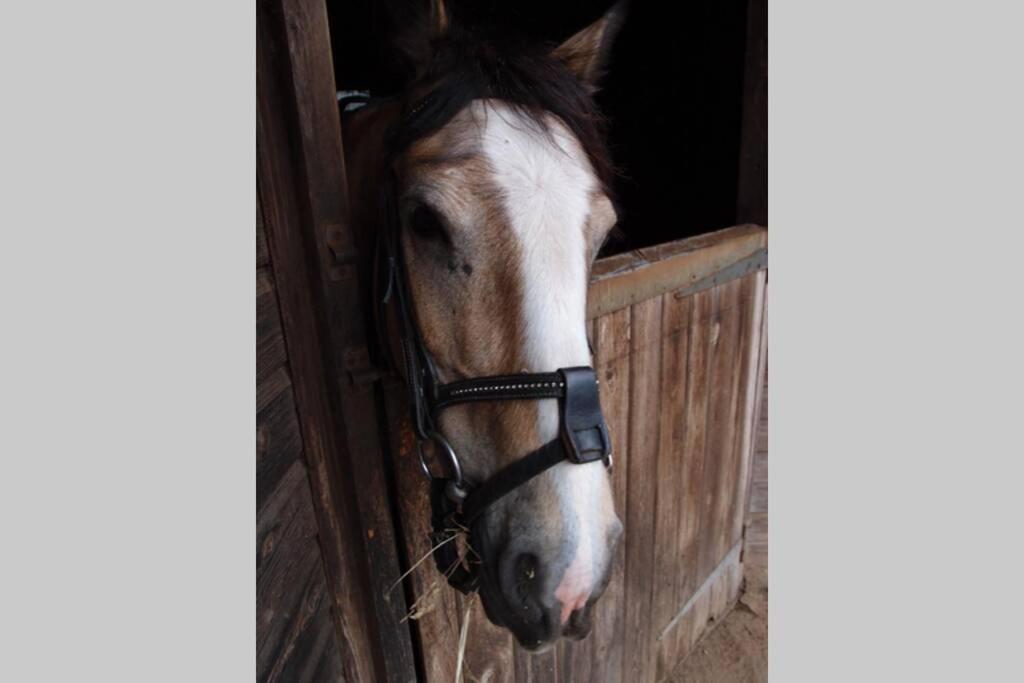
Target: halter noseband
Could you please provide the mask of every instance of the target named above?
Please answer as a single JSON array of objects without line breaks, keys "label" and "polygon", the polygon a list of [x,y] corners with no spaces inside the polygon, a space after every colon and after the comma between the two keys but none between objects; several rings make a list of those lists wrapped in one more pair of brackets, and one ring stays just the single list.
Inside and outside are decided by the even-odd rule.
[{"label": "halter noseband", "polygon": [[[611,444],[600,406],[596,373],[592,367],[563,368],[550,373],[528,373],[479,377],[446,383],[439,382],[436,369],[412,315],[412,299],[399,240],[400,224],[397,210],[395,177],[389,168],[382,196],[383,204],[378,266],[383,266],[385,293],[379,300],[381,329],[385,329],[386,307],[393,297],[396,303],[402,359],[422,468],[431,482],[432,531],[431,538],[437,567],[453,587],[466,594],[478,590],[480,558],[460,556],[455,539],[461,529],[471,533],[474,525],[489,506],[528,481],[563,461],[581,465],[601,460],[611,467]],[[556,398],[559,402],[559,436],[506,467],[472,488],[464,479],[457,454],[438,428],[439,412],[455,404],[483,401],[535,400]],[[422,448],[431,441],[447,462],[448,477],[435,477],[431,472]],[[403,120],[416,115],[430,98],[428,94]]]}]

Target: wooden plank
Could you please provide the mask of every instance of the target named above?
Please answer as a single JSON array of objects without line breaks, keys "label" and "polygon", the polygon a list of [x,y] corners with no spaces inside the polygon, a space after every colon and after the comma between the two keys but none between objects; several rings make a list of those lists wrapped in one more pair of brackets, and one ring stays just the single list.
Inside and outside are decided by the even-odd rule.
[{"label": "wooden plank", "polygon": [[330,613],[330,604],[326,596],[319,600],[310,620],[313,626],[302,630],[290,645],[287,656],[281,659],[278,666],[269,680],[287,682],[315,682],[332,683],[345,680],[340,654],[336,648]]},{"label": "wooden plank", "polygon": [[304,608],[305,603],[320,596],[323,585],[323,576],[316,539],[316,521],[308,488],[297,486],[291,489],[292,497],[290,514],[278,532],[279,541],[261,562],[257,583],[257,669],[266,680],[273,679],[273,671],[289,648],[289,641],[296,639],[311,617],[310,610]]},{"label": "wooden plank", "polygon": [[257,507],[277,488],[292,464],[302,458],[303,447],[299,424],[291,391],[281,391],[266,407],[257,413],[257,448],[256,453]]},{"label": "wooden plank", "polygon": [[300,460],[296,459],[291,464],[276,486],[261,499],[257,498],[257,525],[256,530],[257,546],[256,569],[258,578],[263,567],[287,538],[287,533],[305,498],[309,496],[308,489],[309,485],[304,466]]},{"label": "wooden plank", "polygon": [[713,290],[713,301],[711,374],[708,407],[708,439],[705,455],[705,466],[699,574],[706,575],[719,563],[728,532],[727,517],[732,489],[731,483],[733,468],[732,458],[735,434],[735,418],[739,377],[737,363],[740,326],[739,285],[735,280]]},{"label": "wooden plank", "polygon": [[[694,295],[680,297],[676,293],[666,296],[666,306],[670,298],[675,302],[685,301],[690,309],[686,323],[687,350],[681,361],[685,363],[686,381],[681,421],[686,426],[680,433],[682,438],[677,443],[679,463],[677,468],[679,485],[675,493],[675,542],[677,549],[677,565],[671,573],[675,579],[669,596],[661,596],[674,607],[667,618],[662,614],[659,630],[691,599],[705,577],[698,574],[699,535],[706,425],[710,348],[709,322],[711,311],[711,294],[705,291]],[[677,659],[685,654],[689,636],[685,628],[676,627],[659,643],[657,664],[659,677],[674,666]],[[659,507],[665,500],[659,496]]]},{"label": "wooden plank", "polygon": [[[625,308],[597,319],[594,332],[595,364],[601,382],[600,397],[612,443],[614,463],[611,474],[616,513],[626,524],[628,466],[630,459],[629,428],[631,416],[630,403],[631,384],[630,379],[631,309]],[[592,681],[621,681],[623,672],[623,645],[625,637],[625,549],[629,528],[625,527],[612,561],[611,578],[605,592],[594,611],[594,632],[588,637],[593,643]]]},{"label": "wooden plank", "polygon": [[257,200],[257,216],[256,239],[256,262],[257,270],[264,266],[269,266],[270,262],[269,252],[267,246],[263,219],[262,208]]},{"label": "wooden plank", "polygon": [[744,562],[766,565],[768,549],[768,533],[767,512],[763,513],[751,513],[746,524],[744,555]]},{"label": "wooden plank", "polygon": [[339,646],[352,655],[343,658],[348,679],[406,681],[416,677],[409,628],[400,621],[406,610],[402,593],[386,596],[386,582],[399,574],[372,388],[348,383],[367,363],[360,293],[347,215],[344,167],[326,14],[322,0],[260,0],[257,5],[257,113],[258,189],[270,260],[274,269],[287,351],[312,485]]},{"label": "wooden plank", "polygon": [[347,185],[326,10],[323,0],[265,0],[281,12],[280,35],[286,47],[290,76],[290,104],[294,114],[293,142],[300,151],[296,162],[304,219],[297,224],[301,230],[311,268],[310,290],[321,318],[323,339],[320,381],[325,382],[342,442],[333,471],[325,468],[325,477],[340,478],[338,489],[356,509],[350,520],[358,540],[352,547],[363,566],[364,596],[370,611],[363,617],[377,642],[374,662],[381,678],[405,682],[416,674],[409,629],[400,621],[407,609],[401,593],[386,597],[390,577],[400,573],[379,429],[374,386],[352,380],[371,374],[358,267],[370,268],[372,259],[358,253],[348,216]]},{"label": "wooden plank", "polygon": [[758,368],[763,300],[764,272],[755,272],[737,281],[740,292],[740,334],[737,352],[740,356],[736,381],[736,409],[734,430],[735,436],[732,456],[731,493],[726,511],[728,529],[717,552],[722,553],[741,540],[749,492],[754,426],[756,419],[755,407],[758,384]]},{"label": "wooden plank", "polygon": [[[767,305],[766,303],[762,320],[762,331],[758,375],[759,390],[756,402],[755,412],[758,416],[758,437],[754,447],[755,453],[753,460],[751,478],[755,485],[764,485],[764,502],[756,510],[753,495],[748,503],[746,519],[744,523],[744,543],[743,560],[745,564],[766,567],[768,560],[768,526],[767,522],[768,506],[767,496],[768,482],[768,454],[767,431],[768,426],[767,375]],[[764,299],[767,301],[767,285]]]},{"label": "wooden plank", "polygon": [[[595,263],[588,292],[588,318],[596,318],[627,306],[653,298],[672,291],[702,283],[702,288],[709,288],[766,267],[767,231],[756,225],[741,225],[712,233],[606,258]],[[744,261],[746,266],[738,270],[732,267]]]},{"label": "wooden plank", "polygon": [[[519,683],[566,683],[561,675],[557,650],[553,650],[539,654],[531,654],[517,647],[515,658],[515,680]],[[594,678],[595,682],[604,679]]]},{"label": "wooden plank", "polygon": [[[655,531],[654,580],[651,585],[651,602],[654,633],[659,633],[676,615],[682,603],[680,593],[683,541],[680,522],[684,500],[685,484],[683,479],[686,429],[686,399],[688,384],[687,364],[691,297],[678,298],[669,294],[663,297],[662,367],[660,397],[660,439],[658,447],[657,507],[655,514]],[[664,664],[659,660],[659,670]]]},{"label": "wooden plank", "polygon": [[725,555],[722,561],[703,582],[665,630],[656,636],[659,648],[663,648],[675,638],[679,643],[673,646],[680,656],[673,660],[659,652],[659,661],[666,662],[665,668],[659,668],[657,680],[667,680],[699,641],[732,607],[738,598],[742,581],[741,544],[737,543]]},{"label": "wooden plank", "polygon": [[684,482],[680,541],[682,552],[682,578],[676,601],[688,601],[705,577],[700,574],[699,559],[700,536],[703,520],[703,500],[705,489],[705,467],[708,432],[707,414],[710,391],[710,367],[713,345],[711,321],[715,295],[707,291],[692,295],[687,366],[689,381],[686,397],[686,423],[688,427],[683,445],[684,457],[683,478]]},{"label": "wooden plank", "polygon": [[[310,495],[309,481],[302,460],[302,446],[289,375],[283,361],[284,354],[274,291],[267,273],[259,272],[258,277],[257,434],[256,466],[257,470],[257,637],[260,644],[257,661],[260,680],[339,680],[344,677],[324,582],[323,567],[315,537],[316,529]],[[280,350],[272,354],[265,352],[267,336],[281,341]],[[278,366],[266,377],[267,365]]]},{"label": "wooden plank", "polygon": [[276,294],[263,231],[262,211],[258,204],[257,239],[257,501],[257,662],[258,680],[344,680],[344,676],[316,534],[316,525],[307,473],[302,461],[302,444],[286,358]]},{"label": "wooden plank", "polygon": [[278,3],[262,2],[258,5],[257,76],[257,101],[258,188],[271,258],[277,273],[278,294],[298,407],[301,419],[305,455],[310,467],[329,593],[334,603],[333,614],[338,645],[351,655],[343,658],[347,678],[358,680],[385,679],[383,662],[375,656],[371,601],[367,568],[361,562],[364,553],[351,551],[361,545],[357,518],[338,472],[343,439],[338,432],[336,404],[330,398],[325,387],[323,322],[314,299],[316,292],[313,275],[309,271],[306,240],[298,229],[306,214],[301,205],[301,171],[295,167],[294,125],[287,118],[294,110],[290,66],[285,60],[288,50],[282,31],[284,13]]},{"label": "wooden plank", "polygon": [[257,365],[256,372],[258,385],[267,377],[285,365],[287,359],[278,306],[277,296],[270,269],[265,267],[257,270],[257,297],[256,301],[257,317]]},{"label": "wooden plank", "polygon": [[747,506],[748,514],[754,512],[767,512],[768,458],[768,424],[767,383],[767,283],[765,283],[763,296],[761,326],[761,332],[757,376],[758,390],[755,397],[754,413],[756,417],[750,479],[752,487],[763,483],[764,493],[763,510],[755,510],[752,494]]},{"label": "wooden plank", "polygon": [[702,323],[708,337],[707,378],[707,396],[703,403],[705,412],[702,418],[705,430],[701,488],[697,493],[700,507],[698,536],[696,550],[696,562],[692,571],[698,585],[704,580],[714,565],[712,558],[716,530],[715,523],[715,498],[720,460],[716,445],[716,438],[720,441],[713,418],[717,405],[719,410],[722,403],[722,389],[716,385],[716,380],[722,376],[721,331],[721,305],[722,287],[710,290],[710,316]]},{"label": "wooden plank", "polygon": [[767,482],[752,482],[750,489],[750,493],[749,502],[747,508],[750,512],[767,512],[768,491]]},{"label": "wooden plank", "polygon": [[658,448],[660,435],[659,410],[661,380],[661,350],[662,298],[658,297],[636,304],[632,309],[631,371],[629,460],[627,470],[629,492],[626,511],[626,524],[630,530],[626,540],[626,600],[623,678],[627,680],[652,680],[655,671],[651,633],[651,587],[653,580],[655,536],[654,531],[654,518],[657,507]]},{"label": "wooden plank", "polygon": [[710,590],[704,590],[699,592],[692,608],[693,617],[688,620],[690,625],[690,631],[687,637],[688,650],[692,651],[697,645],[705,633],[708,627],[708,622],[710,615]]}]

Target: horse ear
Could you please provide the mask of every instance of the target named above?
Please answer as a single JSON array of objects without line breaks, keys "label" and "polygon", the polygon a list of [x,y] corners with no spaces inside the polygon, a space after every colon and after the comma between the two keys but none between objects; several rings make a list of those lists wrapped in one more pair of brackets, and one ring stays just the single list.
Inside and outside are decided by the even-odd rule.
[{"label": "horse ear", "polygon": [[398,64],[410,79],[420,78],[428,66],[433,49],[433,41],[448,33],[451,23],[445,0],[430,0],[429,4],[419,4],[414,7],[407,4],[399,11],[395,3],[389,3],[392,13],[392,21],[397,25],[406,25],[397,34],[394,43]]},{"label": "horse ear", "polygon": [[431,29],[434,37],[438,37],[447,33],[449,25],[449,20],[447,8],[444,0],[431,0],[430,23]]},{"label": "horse ear", "polygon": [[606,65],[611,45],[623,23],[626,11],[627,0],[620,0],[599,19],[587,27],[572,36],[553,51],[552,55],[561,61],[590,88],[595,89]]}]

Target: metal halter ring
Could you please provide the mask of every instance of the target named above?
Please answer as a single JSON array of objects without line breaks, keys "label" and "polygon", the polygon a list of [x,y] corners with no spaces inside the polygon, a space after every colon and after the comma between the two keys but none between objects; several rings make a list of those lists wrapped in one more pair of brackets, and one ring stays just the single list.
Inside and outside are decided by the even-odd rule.
[{"label": "metal halter ring", "polygon": [[467,493],[463,487],[462,471],[457,457],[450,443],[438,432],[434,431],[429,433],[429,439],[426,441],[422,440],[418,442],[417,446],[421,467],[429,480],[434,480],[434,476],[431,472],[423,450],[423,445],[428,441],[433,443],[442,451],[448,462],[448,470],[451,476],[448,486],[448,495],[455,500],[460,501],[466,497]]}]

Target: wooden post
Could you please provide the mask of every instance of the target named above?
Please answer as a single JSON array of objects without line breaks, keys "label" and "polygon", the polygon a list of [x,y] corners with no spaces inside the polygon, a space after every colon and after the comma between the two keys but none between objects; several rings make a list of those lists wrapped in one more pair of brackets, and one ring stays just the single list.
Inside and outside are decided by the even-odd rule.
[{"label": "wooden post", "polygon": [[257,176],[268,249],[276,276],[283,327],[312,488],[321,548],[347,680],[416,681],[416,670],[403,593],[386,591],[400,573],[386,472],[380,440],[375,386],[364,379],[371,376],[357,266],[363,257],[356,252],[348,220],[346,182],[326,12],[323,0],[262,0],[258,3],[257,80]]}]

